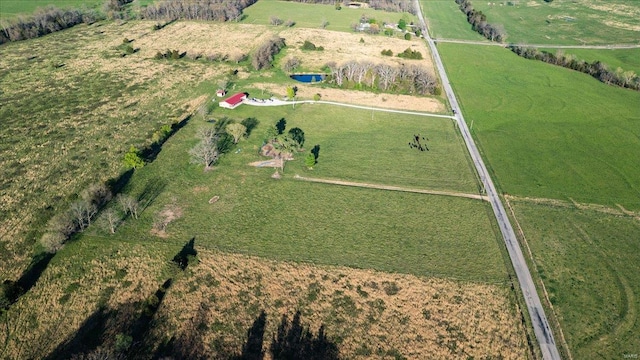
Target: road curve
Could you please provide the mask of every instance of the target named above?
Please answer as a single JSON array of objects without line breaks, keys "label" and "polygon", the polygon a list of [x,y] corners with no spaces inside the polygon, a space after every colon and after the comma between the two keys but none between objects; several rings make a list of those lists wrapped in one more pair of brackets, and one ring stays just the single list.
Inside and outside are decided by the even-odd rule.
[{"label": "road curve", "polygon": [[504,207],[500,199],[467,126],[452,88],[449,81],[434,41],[430,38],[420,5],[418,0],[414,0],[425,38],[427,41],[442,81],[443,88],[449,101],[465,143],[488,196],[498,223],[523,294],[524,298],[542,354],[544,360],[561,360],[554,338],[532,278],[521,249]]}]

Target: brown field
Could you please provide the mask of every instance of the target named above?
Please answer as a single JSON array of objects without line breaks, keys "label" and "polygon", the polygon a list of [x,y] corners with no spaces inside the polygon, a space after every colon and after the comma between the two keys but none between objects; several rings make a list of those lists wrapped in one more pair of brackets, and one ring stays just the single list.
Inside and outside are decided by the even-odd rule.
[{"label": "brown field", "polygon": [[[387,358],[391,354],[401,354],[409,359],[423,359],[427,353],[432,358],[487,358],[522,359],[527,357],[524,332],[510,302],[508,289],[494,285],[455,282],[441,279],[424,279],[409,275],[389,274],[366,270],[287,263],[197,249],[199,262],[177,276],[154,317],[147,340],[152,348],[172,338],[188,342],[194,351],[205,352],[209,358],[224,353],[240,353],[247,331],[263,309],[267,315],[264,337],[264,350],[268,347],[283,314],[291,318],[298,309],[302,315],[302,323],[316,333],[323,324],[328,338],[337,343],[342,358]],[[51,265],[37,286],[8,312],[9,326],[0,328],[0,338],[9,340],[0,357],[9,359],[41,357],[54,350],[61,342],[74,337],[74,333],[96,309],[99,301],[116,314],[103,334],[110,340],[120,331],[116,328],[136,317],[130,314],[139,310],[139,303],[152,294],[165,279],[168,267],[164,257],[149,253],[149,246],[112,243],[109,251],[100,250],[93,261],[83,266],[82,272],[69,279],[67,265],[80,255],[66,253],[66,258]],[[154,249],[165,249],[164,245],[154,245]]]}]

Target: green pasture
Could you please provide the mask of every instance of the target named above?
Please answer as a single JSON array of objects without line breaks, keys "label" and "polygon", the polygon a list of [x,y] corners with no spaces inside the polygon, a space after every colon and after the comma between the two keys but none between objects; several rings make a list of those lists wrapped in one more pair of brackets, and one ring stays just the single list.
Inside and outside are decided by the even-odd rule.
[{"label": "green pasture", "polygon": [[[634,49],[561,49],[560,51],[566,55],[574,55],[576,59],[584,60],[590,62],[599,61],[607,65],[610,69],[615,70],[619,67],[625,71],[633,71],[637,74],[640,74],[640,48],[636,48]],[[556,54],[558,49],[541,49]]]},{"label": "green pasture", "polygon": [[454,0],[421,0],[420,3],[425,19],[428,23],[429,30],[433,38],[469,40],[476,41],[488,41],[478,33],[473,31],[470,24],[466,21],[466,17],[460,10]]},{"label": "green pasture", "polygon": [[[460,100],[468,122],[499,187],[506,193],[526,196],[563,199],[614,206],[619,203],[629,209],[640,210],[640,169],[637,165],[640,154],[640,93],[606,85],[587,75],[537,61],[523,59],[503,48],[440,43],[439,47],[452,84]],[[482,64],[482,71],[478,71],[476,64]]]},{"label": "green pasture", "polygon": [[[155,162],[136,172],[126,192],[135,195],[142,194],[148,206],[139,220],[130,220],[111,238],[134,242],[181,241],[195,236],[201,246],[281,260],[300,261],[468,280],[498,282],[505,280],[506,272],[499,244],[490,219],[490,208],[483,201],[302,182],[294,179],[294,175],[334,178],[425,188],[440,187],[431,176],[420,177],[431,171],[451,180],[450,188],[471,189],[472,175],[451,125],[434,119],[391,115],[386,119],[378,112],[371,121],[369,112],[315,105],[273,109],[254,108],[244,105],[241,112],[227,112],[236,119],[255,115],[261,123],[248,140],[240,142],[236,150],[225,155],[213,171],[203,172],[202,167],[189,163],[188,151],[197,141],[194,136],[199,127],[205,126],[204,121],[195,119],[167,143]],[[248,163],[266,159],[256,154],[266,128],[281,117],[287,118],[287,128],[300,127],[306,132],[306,149],[320,143],[320,156],[314,170],[307,170],[302,163],[302,154],[286,164],[284,176],[281,180],[271,179],[274,169],[249,167]],[[449,134],[452,145],[447,152],[420,153],[407,147],[405,136],[418,131],[429,132],[434,139],[441,134]],[[168,226],[169,239],[158,238],[150,234],[155,215],[171,202],[183,209],[183,217]],[[470,184],[456,188],[459,174],[447,168],[462,168]],[[435,167],[428,171],[419,170],[420,165],[432,162]],[[377,138],[373,129],[383,132],[388,140]],[[214,205],[207,201],[214,196],[221,197]],[[94,230],[95,234],[102,237],[111,236]],[[434,152],[440,141],[433,140]],[[396,148],[393,139],[404,145]],[[222,115],[222,111],[215,111],[214,116]],[[364,165],[365,156],[372,158]],[[387,130],[379,130],[384,122]]]},{"label": "green pasture", "polygon": [[383,22],[392,23],[396,23],[403,17],[407,22],[416,21],[416,17],[408,13],[397,13],[381,11],[369,8],[367,9],[353,9],[345,7],[337,11],[333,5],[308,4],[273,0],[274,1],[259,1],[251,6],[243,10],[243,22],[251,24],[269,25],[271,16],[278,17],[284,21],[291,20],[295,22],[297,27],[312,28],[320,28],[324,20],[328,21],[327,30],[344,31],[351,31],[351,25],[358,23],[362,15],[376,19],[380,24]]},{"label": "green pasture", "polygon": [[640,222],[636,219],[611,215],[593,211],[538,205],[515,201],[513,205],[531,248],[540,276],[544,282],[574,359],[591,358],[613,359],[636,353],[640,345],[638,313],[640,306],[640,285],[638,278],[640,235]]},{"label": "green pasture", "polygon": [[640,24],[640,2],[633,0],[615,0],[603,2],[594,0],[574,1],[555,1],[548,3],[543,0],[532,0],[528,1],[512,1],[516,6],[508,6],[505,1],[494,2],[480,1],[473,1],[474,8],[486,14],[488,22],[492,24],[500,24],[504,26],[508,35],[507,42],[537,44],[638,44],[640,40],[637,29]]},{"label": "green pasture", "polygon": [[102,0],[0,0],[0,18],[11,18],[20,15],[28,15],[34,12],[38,8],[44,8],[48,6],[54,6],[61,9],[85,8],[98,8],[105,2]]}]

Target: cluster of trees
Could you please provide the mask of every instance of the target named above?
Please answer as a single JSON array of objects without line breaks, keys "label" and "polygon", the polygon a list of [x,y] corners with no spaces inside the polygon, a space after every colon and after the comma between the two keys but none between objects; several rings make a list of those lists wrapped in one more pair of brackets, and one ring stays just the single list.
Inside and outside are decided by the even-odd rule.
[{"label": "cluster of trees", "polygon": [[582,72],[588,74],[604,83],[632,89],[636,90],[640,90],[640,77],[632,71],[628,71],[618,68],[614,71],[609,69],[607,65],[599,61],[595,61],[591,63],[581,60],[576,59],[574,55],[566,55],[559,51],[555,54],[533,48],[529,48],[516,45],[510,45],[509,49],[518,55],[525,58],[538,60]]},{"label": "cluster of trees", "polygon": [[251,132],[258,124],[258,120],[254,118],[247,118],[238,123],[228,118],[224,117],[215,122],[214,126],[199,129],[197,137],[200,141],[189,151],[192,163],[203,165],[205,171],[209,170],[218,160],[221,155],[230,151],[234,145],[238,143],[243,137],[248,137]]},{"label": "cluster of trees", "polygon": [[421,94],[419,95],[434,94],[438,91],[436,76],[424,68],[416,65],[400,65],[398,68],[388,64],[375,64],[368,62],[349,61],[343,64],[337,65],[333,62],[326,65],[330,72],[327,80],[335,84],[340,87],[347,87],[362,88],[363,86],[384,91],[395,91]]},{"label": "cluster of trees", "polygon": [[381,53],[382,55],[387,56],[393,56],[393,53],[391,49],[385,49],[387,50],[382,50]]},{"label": "cluster of trees", "polygon": [[92,23],[100,18],[99,14],[92,10],[81,11],[76,9],[68,10],[61,10],[52,6],[43,9],[39,8],[31,17],[20,17],[13,22],[8,22],[0,19],[0,44],[6,43],[12,41],[17,41],[35,38],[51,33],[72,27],[81,23]]},{"label": "cluster of trees", "polygon": [[239,20],[242,14],[243,9],[255,3],[258,0],[200,0],[196,1],[188,0],[166,0],[151,4],[140,11],[140,16],[142,19],[163,20],[187,19],[188,20],[213,20],[218,21]]},{"label": "cluster of trees", "polygon": [[94,184],[78,195],[78,200],[74,201],[66,211],[59,212],[47,222],[46,231],[41,239],[41,243],[46,250],[51,253],[57,252],[64,244],[69,239],[76,233],[84,231],[91,223],[101,208],[112,198],[112,194],[109,188],[103,184]]},{"label": "cluster of trees", "polygon": [[407,59],[412,59],[419,60],[423,59],[422,53],[416,50],[415,51],[410,48],[406,48],[403,52],[398,54],[398,58],[399,57]]},{"label": "cluster of trees", "polygon": [[276,16],[271,16],[270,19],[270,24],[276,26],[283,25],[283,24],[287,27],[291,27],[295,25],[295,21],[294,21],[290,19],[285,22],[283,20]]},{"label": "cluster of trees", "polygon": [[[286,160],[291,159],[293,153],[302,150],[305,140],[305,134],[303,130],[297,127],[291,129],[285,133],[286,127],[286,118],[281,118],[272,126],[266,129],[264,142],[267,144],[271,144],[276,158],[280,160],[280,165],[281,171],[284,171],[284,164]],[[288,88],[287,91],[291,99],[295,96],[295,88]],[[319,145],[315,146],[319,149]],[[317,157],[314,159],[314,163]]]},{"label": "cluster of trees", "polygon": [[186,56],[186,52],[181,52],[177,50],[172,50],[168,49],[164,52],[158,51],[154,57],[156,59],[180,59]]},{"label": "cluster of trees", "polygon": [[467,17],[467,21],[472,25],[472,29],[491,41],[502,42],[506,37],[506,33],[503,27],[499,25],[495,25],[487,23],[486,15],[481,11],[475,10],[472,5],[470,0],[455,0],[461,10]]},{"label": "cluster of trees", "polygon": [[251,60],[253,66],[256,70],[260,70],[270,68],[275,55],[277,55],[280,51],[280,50],[286,46],[284,39],[276,36],[274,36],[263,43],[254,53]]}]

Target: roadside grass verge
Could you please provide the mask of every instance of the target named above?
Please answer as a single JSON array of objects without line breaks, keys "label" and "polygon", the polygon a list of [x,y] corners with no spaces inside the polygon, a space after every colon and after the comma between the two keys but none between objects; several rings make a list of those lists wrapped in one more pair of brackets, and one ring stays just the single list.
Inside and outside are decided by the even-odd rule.
[{"label": "roadside grass verge", "polygon": [[500,6],[500,2],[495,3],[478,1],[474,3],[474,7],[484,13],[490,23],[503,25],[508,35],[507,42],[517,43],[544,44],[637,44],[640,25],[640,5],[637,1],[629,0],[612,0],[605,3],[591,0],[577,1],[557,1],[548,3],[543,0],[521,1],[515,6]]},{"label": "roadside grass verge", "polygon": [[640,344],[637,334],[640,330],[637,311],[640,307],[640,287],[637,280],[637,265],[640,261],[638,253],[640,234],[640,223],[637,219],[606,214],[600,212],[534,204],[523,200],[510,202],[525,233],[541,278],[544,283],[574,359],[591,357],[594,353],[603,358],[614,358],[635,353]]},{"label": "roadside grass verge", "polygon": [[[403,17],[408,23],[416,21],[416,17],[409,13],[399,13],[376,10],[371,8],[363,9],[353,9],[343,6],[341,10],[336,10],[334,5],[309,4],[281,1],[260,1],[243,10],[243,23],[266,25],[270,25],[270,18],[274,16],[279,18],[283,21],[291,20],[295,22],[294,27],[317,28],[321,28],[322,23],[326,20],[328,24],[325,29],[331,30],[352,32],[351,24],[358,24],[362,15],[375,19],[382,28],[382,22],[391,23],[396,23]],[[282,25],[274,28],[285,28]]]},{"label": "roadside grass verge", "polygon": [[[608,86],[584,74],[535,61],[522,59],[502,48],[448,44],[439,44],[453,86],[457,92],[468,122],[488,164],[495,175],[495,180],[504,193],[543,198],[552,198],[613,206],[620,204],[633,211],[640,208],[640,168],[635,165],[640,141],[636,134],[640,133],[640,102],[640,96],[637,92]],[[476,63],[483,63],[482,72],[473,67]]]},{"label": "roadside grass verge", "polygon": [[451,39],[490,42],[479,34],[471,29],[471,25],[466,21],[466,17],[460,10],[454,0],[449,1],[437,0],[420,0],[421,7],[425,18],[428,22],[429,29],[433,38]]},{"label": "roadside grass verge", "polygon": [[[473,191],[473,176],[450,122],[423,118],[395,118],[371,120],[367,111],[364,120],[357,120],[357,110],[311,105],[273,109],[253,108],[246,105],[234,110],[233,117],[239,120],[246,116],[257,116],[260,123],[247,141],[239,143],[240,152],[226,154],[213,171],[203,173],[202,168],[189,163],[188,151],[195,143],[195,129],[205,124],[191,123],[166,143],[157,161],[136,172],[127,191],[135,196],[151,189],[159,189],[139,220],[129,220],[113,237],[130,241],[167,241],[149,233],[155,216],[167,203],[176,203],[185,214],[166,229],[170,240],[196,236],[202,246],[275,259],[309,262],[460,279],[498,282],[505,281],[506,271],[497,239],[487,215],[484,201],[307,183],[292,179],[295,174],[429,188],[460,186],[458,175],[465,177],[461,191]],[[287,119],[287,128],[301,127],[306,135],[305,147],[309,149],[316,144],[320,145],[319,162],[311,172],[303,166],[304,152],[287,162],[283,180],[271,179],[272,169],[250,167],[247,163],[265,159],[257,154],[265,129],[283,116]],[[416,128],[423,129],[435,139],[440,133],[452,136],[438,141],[451,144],[449,150],[431,154],[408,148],[404,136],[411,136]],[[208,200],[219,195],[219,200],[213,205]],[[377,137],[371,132],[382,132],[385,136]],[[427,162],[435,166],[421,169]]]}]

